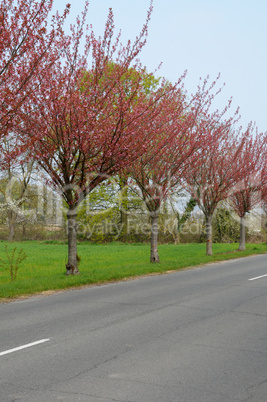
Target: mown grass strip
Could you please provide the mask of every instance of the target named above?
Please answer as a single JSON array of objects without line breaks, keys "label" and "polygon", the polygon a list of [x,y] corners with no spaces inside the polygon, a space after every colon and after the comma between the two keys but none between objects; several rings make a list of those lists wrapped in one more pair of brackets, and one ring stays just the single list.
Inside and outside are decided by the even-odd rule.
[{"label": "mown grass strip", "polygon": [[[150,247],[146,244],[122,244],[114,243],[103,245],[92,244],[88,242],[78,243],[78,253],[81,258],[80,269],[81,275],[70,277],[65,275],[65,265],[67,261],[67,244],[58,242],[45,242],[27,241],[8,244],[9,250],[16,246],[18,250],[23,249],[28,258],[20,264],[16,281],[11,282],[8,270],[0,266],[0,301],[15,298],[24,295],[29,295],[52,290],[59,290],[93,284],[98,284],[111,281],[118,281],[126,278],[182,269],[212,262],[233,259],[267,252],[267,247],[265,243],[259,244],[247,244],[247,250],[243,252],[236,251],[238,244],[214,244],[213,249],[214,256],[205,256],[205,244],[197,244],[193,243],[176,245],[166,244],[159,246],[160,264],[153,264],[149,263],[150,253]],[[0,242],[0,259],[6,259],[4,247],[5,242]]]}]

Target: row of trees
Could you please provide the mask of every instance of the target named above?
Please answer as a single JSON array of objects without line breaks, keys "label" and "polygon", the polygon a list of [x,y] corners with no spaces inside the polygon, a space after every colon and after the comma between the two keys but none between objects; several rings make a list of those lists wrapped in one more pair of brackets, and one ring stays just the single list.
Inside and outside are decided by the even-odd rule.
[{"label": "row of trees", "polygon": [[[143,199],[151,217],[151,262],[159,262],[157,245],[159,210],[162,204],[177,185],[184,186],[204,213],[207,226],[207,255],[212,253],[211,219],[218,203],[231,195],[242,220],[252,207],[254,194],[264,191],[266,135],[258,134],[251,125],[244,131],[237,129],[238,111],[231,117],[227,117],[231,101],[222,112],[212,110],[217,81],[204,80],[193,95],[187,94],[183,85],[185,74],[174,85],[163,79],[157,79],[142,66],[137,58],[146,42],[148,25],[152,11],[152,3],[142,30],[133,43],[129,41],[123,46],[120,42],[120,35],[114,38],[114,23],[112,9],[109,12],[103,36],[97,39],[93,31],[86,29],[87,1],[83,13],[70,28],[70,35],[64,32],[63,27],[69,5],[61,17],[57,14],[51,18],[51,27],[46,26],[52,6],[52,1],[0,0],[0,111],[1,165],[3,169],[12,161],[35,160],[47,174],[48,182],[60,192],[67,205],[68,235],[68,253],[67,274],[78,274],[77,259],[77,209],[83,200],[100,184],[117,175],[123,183],[131,186]],[[13,146],[7,151],[3,144],[10,140]]]}]

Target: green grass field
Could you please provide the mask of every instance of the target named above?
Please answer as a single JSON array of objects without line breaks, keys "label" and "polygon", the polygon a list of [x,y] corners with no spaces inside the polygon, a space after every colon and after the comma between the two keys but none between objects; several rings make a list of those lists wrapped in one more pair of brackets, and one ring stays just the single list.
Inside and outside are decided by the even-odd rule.
[{"label": "green grass field", "polygon": [[65,276],[65,265],[67,261],[67,245],[62,243],[29,241],[12,243],[12,244],[0,241],[0,257],[2,261],[6,261],[5,245],[6,243],[10,252],[17,246],[17,251],[23,249],[28,258],[19,265],[16,281],[12,282],[8,270],[0,266],[0,301],[24,295],[28,295],[50,290],[57,290],[91,284],[97,284],[112,281],[117,281],[125,278],[145,275],[153,273],[163,273],[170,270],[176,270],[199,265],[215,261],[219,261],[267,252],[267,244],[247,244],[246,252],[236,252],[238,244],[213,244],[213,256],[205,256],[205,244],[185,244],[175,245],[167,244],[159,246],[160,264],[153,264],[149,263],[150,255],[150,246],[146,244],[113,244],[99,245],[86,242],[78,243],[78,253],[81,258],[79,269],[81,274],[76,276]]}]

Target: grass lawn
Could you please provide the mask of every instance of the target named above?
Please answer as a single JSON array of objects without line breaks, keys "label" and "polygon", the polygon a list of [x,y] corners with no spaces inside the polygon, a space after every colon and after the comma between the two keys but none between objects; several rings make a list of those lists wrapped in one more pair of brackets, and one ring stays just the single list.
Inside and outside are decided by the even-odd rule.
[{"label": "grass lawn", "polygon": [[115,243],[103,245],[92,244],[88,242],[78,243],[78,253],[81,258],[79,269],[81,274],[76,276],[65,276],[65,265],[67,261],[67,245],[62,243],[29,241],[12,243],[12,244],[0,241],[0,259],[6,262],[5,244],[7,244],[10,254],[15,246],[19,252],[22,248],[28,257],[19,266],[16,280],[11,283],[9,271],[2,266],[0,268],[0,301],[24,295],[28,295],[50,290],[55,290],[97,283],[120,280],[124,278],[144,275],[152,273],[161,273],[171,270],[177,270],[210,262],[226,260],[256,254],[267,253],[267,247],[265,243],[259,244],[247,244],[247,250],[243,252],[236,252],[238,244],[213,244],[213,256],[205,256],[206,244],[183,244],[177,245],[167,244],[159,246],[160,264],[153,264],[149,263],[150,255],[150,246],[146,244],[119,244]]}]

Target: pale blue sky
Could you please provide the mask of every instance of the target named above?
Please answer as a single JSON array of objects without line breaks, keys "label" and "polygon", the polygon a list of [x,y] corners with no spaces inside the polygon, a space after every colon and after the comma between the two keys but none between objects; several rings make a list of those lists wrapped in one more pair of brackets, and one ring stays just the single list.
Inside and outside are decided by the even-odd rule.
[{"label": "pale blue sky", "polygon": [[[153,72],[162,61],[163,64],[158,74],[174,82],[185,69],[189,71],[184,85],[189,92],[194,91],[198,83],[199,77],[204,77],[209,74],[212,79],[221,73],[221,85],[224,81],[226,85],[217,101],[218,107],[223,108],[231,96],[233,97],[233,110],[240,105],[241,122],[244,127],[251,121],[255,121],[260,131],[267,131],[267,107],[266,103],[267,89],[267,0],[154,0],[154,9],[149,27],[148,41],[140,56],[142,64],[147,66],[148,71]],[[102,35],[109,7],[113,8],[115,19],[116,30],[122,29],[122,39],[134,39],[141,29],[146,17],[146,12],[150,4],[150,0],[91,0],[88,15],[88,23],[92,24],[97,35]],[[69,21],[74,21],[76,15],[83,9],[83,1],[70,0],[71,10]],[[54,0],[54,8],[62,10],[67,1],[61,0]]]}]

